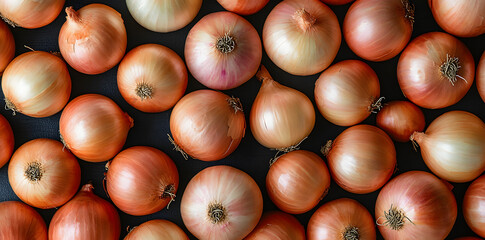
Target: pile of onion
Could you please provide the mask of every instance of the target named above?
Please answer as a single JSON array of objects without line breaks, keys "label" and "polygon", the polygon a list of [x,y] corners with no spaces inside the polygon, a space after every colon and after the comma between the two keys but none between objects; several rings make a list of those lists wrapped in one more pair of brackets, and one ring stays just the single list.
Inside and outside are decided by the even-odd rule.
[{"label": "pile of onion", "polygon": [[253,14],[261,10],[269,1],[270,0],[256,0],[258,1],[250,0],[217,0],[218,3],[227,10],[241,15],[248,15]]},{"label": "pile of onion", "polygon": [[4,22],[0,21],[0,70],[0,77],[7,66],[13,58],[15,54],[15,44],[13,36],[10,30],[6,24]]},{"label": "pile of onion", "polygon": [[463,214],[467,224],[472,230],[480,236],[485,238],[485,212],[482,207],[485,206],[485,175],[482,176],[472,182],[472,183],[468,188],[464,196],[463,203]]},{"label": "pile of onion", "polygon": [[475,37],[485,33],[485,25],[484,21],[485,15],[485,2],[482,0],[428,0],[428,3],[434,18],[440,27],[449,33],[461,37]]},{"label": "pile of onion", "polygon": [[0,202],[0,239],[30,240],[34,239],[39,240],[47,240],[47,227],[41,215],[32,208],[25,204],[17,201],[7,201],[3,202]]},{"label": "pile of onion", "polygon": [[65,0],[13,0],[0,0],[0,15],[6,22],[15,27],[19,26],[20,27],[31,29],[35,28],[39,28],[47,25],[56,19],[59,14],[64,6]]},{"label": "pile of onion", "polygon": [[476,83],[478,90],[479,93],[483,101],[485,102],[485,52],[484,50],[480,59],[477,67],[476,78]]},{"label": "pile of onion", "polygon": [[12,129],[9,123],[6,118],[1,115],[0,116],[0,168],[1,168],[8,162],[13,152],[14,148],[14,137]]},{"label": "pile of onion", "polygon": [[425,124],[425,118],[423,113],[419,107],[408,101],[391,101],[391,102],[384,104],[383,108],[379,112],[376,118],[376,122],[377,126],[383,130],[394,140],[400,142],[406,142],[410,140],[411,135],[415,132],[420,132],[424,130]]},{"label": "pile of onion", "polygon": [[173,223],[167,220],[155,219],[146,222],[136,227],[127,234],[124,240],[189,240],[188,236],[185,233],[180,227]]},{"label": "pile of onion", "polygon": [[282,240],[305,240],[305,229],[297,219],[293,216],[289,214],[278,211],[271,211],[263,214],[258,224],[250,234],[243,239],[248,240],[276,239]]}]

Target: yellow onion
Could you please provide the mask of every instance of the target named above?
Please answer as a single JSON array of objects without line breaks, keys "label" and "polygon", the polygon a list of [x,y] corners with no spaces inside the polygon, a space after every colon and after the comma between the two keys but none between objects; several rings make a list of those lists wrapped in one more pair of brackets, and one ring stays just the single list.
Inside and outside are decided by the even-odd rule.
[{"label": "yellow onion", "polygon": [[14,201],[7,201],[3,202],[0,202],[0,239],[11,240],[47,240],[47,230],[46,225],[41,215],[32,208],[22,202]]},{"label": "yellow onion", "polygon": [[47,25],[56,19],[59,14],[64,6],[65,0],[0,0],[0,15],[5,21],[13,26],[18,26],[30,29],[43,27],[43,26]]},{"label": "yellow onion", "polygon": [[124,240],[189,240],[188,236],[185,233],[180,227],[173,223],[167,220],[158,219],[154,219],[146,222],[136,227],[128,233]]},{"label": "yellow onion", "polygon": [[468,188],[464,196],[463,203],[463,214],[467,224],[471,229],[481,237],[485,237],[485,211],[482,209],[485,204],[485,175],[483,175],[472,182]]},{"label": "yellow onion", "polygon": [[6,118],[1,115],[0,116],[0,168],[4,166],[9,160],[13,152],[14,148],[14,137],[12,129],[9,123]]},{"label": "yellow onion", "polygon": [[475,37],[485,33],[485,2],[482,0],[428,0],[428,3],[434,18],[440,27],[444,29],[447,32],[456,36],[463,37]]},{"label": "yellow onion", "polygon": [[246,240],[260,240],[267,239],[290,240],[305,240],[305,230],[301,223],[293,216],[289,214],[278,211],[272,211],[264,213],[260,220],[258,224],[249,235],[244,238]]},{"label": "yellow onion", "polygon": [[405,142],[409,141],[412,134],[416,131],[423,131],[425,127],[425,118],[423,113],[419,107],[408,101],[391,101],[391,102],[384,104],[383,108],[379,111],[376,118],[376,122],[377,126],[386,132],[393,140],[401,142]]},{"label": "yellow onion", "polygon": [[0,21],[0,77],[7,66],[13,58],[15,54],[15,44],[13,36],[10,30],[6,24],[4,22]]},{"label": "yellow onion", "polygon": [[481,57],[477,67],[476,79],[476,83],[478,90],[479,93],[483,101],[485,102],[485,52],[484,50]]},{"label": "yellow onion", "polygon": [[217,2],[227,10],[241,15],[248,15],[253,14],[261,10],[269,1],[270,0],[256,0],[258,1],[252,0],[217,0]]}]

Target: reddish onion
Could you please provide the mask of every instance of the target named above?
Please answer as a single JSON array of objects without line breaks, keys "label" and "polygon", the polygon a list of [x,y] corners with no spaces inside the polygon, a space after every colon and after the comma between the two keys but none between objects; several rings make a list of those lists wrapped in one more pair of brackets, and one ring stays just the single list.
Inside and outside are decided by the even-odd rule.
[{"label": "reddish onion", "polygon": [[326,4],[335,5],[343,5],[351,2],[355,0],[319,0],[322,2]]},{"label": "reddish onion", "polygon": [[14,148],[14,137],[12,129],[9,123],[6,118],[1,115],[0,116],[0,168],[2,168],[9,160],[13,152]]},{"label": "reddish onion", "polygon": [[428,0],[428,3],[434,18],[440,27],[449,33],[461,37],[475,37],[485,33],[485,2],[482,0]]},{"label": "reddish onion", "polygon": [[480,59],[477,67],[476,80],[478,91],[483,101],[485,102],[485,52],[484,50]]},{"label": "reddish onion", "polygon": [[221,90],[231,89],[239,86],[249,80],[257,71],[261,61],[262,55],[262,48],[259,36],[256,30],[248,21],[234,13],[228,12],[216,12],[204,16],[189,32],[185,44],[185,59],[189,70],[196,80],[209,88]]},{"label": "reddish onion", "polygon": [[174,199],[178,188],[179,178],[177,169],[171,158],[161,151],[155,148],[143,146],[135,146],[127,149],[119,153],[112,161],[107,164],[107,170],[106,181],[107,191],[114,204],[121,210],[126,213],[137,216],[152,214],[161,210]]},{"label": "reddish onion", "polygon": [[66,107],[61,115],[59,124],[61,140],[68,149],[76,156],[86,161],[95,162],[100,162],[108,160],[115,156],[122,148],[127,138],[128,132],[133,125],[133,119],[119,108],[117,104],[107,97],[97,94],[86,94],[73,99]]},{"label": "reddish onion", "polygon": [[39,28],[47,25],[56,19],[59,14],[64,6],[65,0],[17,0],[13,1],[9,0],[0,0],[0,15],[6,22],[15,27],[19,26],[25,28],[31,29],[35,28]]},{"label": "reddish onion", "polygon": [[376,123],[378,127],[385,131],[393,140],[401,142],[405,142],[409,141],[412,134],[417,131],[420,132],[424,130],[425,124],[425,118],[423,113],[419,107],[408,101],[394,101],[384,104],[383,109],[381,109],[377,115],[376,119]]},{"label": "reddish onion", "polygon": [[250,0],[217,0],[218,3],[227,10],[241,15],[248,15],[253,14],[261,10],[269,1],[270,0],[256,0],[258,1]]},{"label": "reddish onion", "polygon": [[330,174],[324,161],[316,154],[312,152],[303,150],[297,150],[285,154],[277,158],[272,164],[266,177],[266,187],[270,198],[277,207],[286,212],[293,214],[302,214],[314,208],[327,193],[330,186]]},{"label": "reddish onion", "polygon": [[6,24],[4,22],[0,21],[0,77],[7,66],[13,58],[15,54],[15,44],[13,36],[10,30]]},{"label": "reddish onion", "polygon": [[13,190],[20,199],[31,206],[44,209],[58,207],[69,201],[75,194],[78,190],[81,179],[81,170],[77,160],[69,151],[64,151],[64,147],[62,143],[51,139],[41,139],[30,140],[17,149],[13,155],[8,168],[8,172],[9,182]]},{"label": "reddish onion", "polygon": [[474,60],[472,55],[466,46],[459,40],[448,34],[440,32],[431,32],[419,36],[412,41],[402,53],[398,62],[397,71],[398,81],[401,89],[406,97],[411,101],[417,105],[426,108],[434,109],[443,108],[454,104],[463,98],[473,83],[474,77]]},{"label": "reddish onion", "polygon": [[389,180],[395,169],[396,165],[396,153],[394,145],[390,137],[383,131],[376,127],[369,125],[356,125],[345,130],[333,141],[329,140],[322,150],[322,153],[326,156],[331,174],[336,183],[345,190],[352,193],[363,194],[372,192],[380,188]]},{"label": "reddish onion", "polygon": [[76,239],[91,239],[118,240],[120,235],[120,220],[117,212],[111,203],[97,196],[92,192],[93,186],[86,183],[75,197],[56,211],[50,223],[49,230],[49,240]]},{"label": "reddish onion", "polygon": [[263,202],[261,191],[256,183],[249,175],[242,171],[229,166],[220,165],[207,168],[201,171],[192,178],[188,184],[183,194],[180,209],[183,221],[188,230],[196,237],[201,240],[208,239],[241,239],[250,233],[257,224],[262,214]]},{"label": "reddish onion", "polygon": [[342,126],[349,126],[357,124],[364,120],[373,112],[381,108],[380,89],[379,80],[373,69],[364,62],[357,60],[346,60],[333,65],[322,73],[315,83],[314,95],[316,104],[321,114],[329,121],[334,124]]},{"label": "reddish onion", "polygon": [[450,232],[453,226],[457,216],[457,205],[454,195],[445,183],[430,173],[421,171],[409,171],[396,177],[383,187],[377,198],[375,210],[375,216],[377,220],[378,228],[384,239],[444,239]]},{"label": "reddish onion", "polygon": [[309,240],[334,240],[338,239],[347,240],[376,240],[376,232],[373,218],[367,209],[358,202],[352,199],[346,198],[341,198],[324,204],[313,214],[308,223],[307,234]]},{"label": "reddish onion", "polygon": [[482,237],[485,237],[485,213],[484,209],[485,203],[485,175],[482,176],[472,182],[472,183],[468,188],[464,196],[463,203],[463,214],[467,224],[475,233]]},{"label": "reddish onion", "polygon": [[182,97],[186,89],[188,80],[188,75],[187,70],[183,61],[174,51],[164,46],[156,44],[147,44],[136,47],[132,50],[124,57],[119,66],[117,76],[117,82],[118,88],[122,96],[130,105],[143,112],[161,112],[173,107],[178,100]]},{"label": "reddish onion", "polygon": [[297,0],[287,0],[279,3],[270,13],[265,21],[263,29],[263,43],[267,54],[276,65],[285,71],[295,75],[311,75],[320,72],[329,66],[337,55],[341,42],[340,26],[337,17],[329,7],[319,1]]},{"label": "reddish onion", "polygon": [[257,240],[267,239],[290,240],[305,240],[305,229],[297,219],[293,216],[289,214],[278,211],[271,211],[263,214],[258,224],[254,229],[248,236],[243,239],[248,240]]},{"label": "reddish onion", "polygon": [[39,240],[47,240],[47,228],[45,223],[40,214],[35,211],[34,209],[23,203],[16,201],[8,201],[4,202],[0,202],[0,223],[0,239],[25,240],[30,240],[34,239]]},{"label": "reddish onion", "polygon": [[128,233],[124,240],[189,240],[188,236],[185,233],[182,229],[175,224],[167,220],[155,219],[146,222],[136,227]]},{"label": "reddish onion", "polygon": [[471,113],[463,111],[451,111],[441,115],[432,122],[424,133],[420,132],[416,132],[411,136],[411,140],[415,141],[420,146],[423,159],[430,170],[439,177],[448,181],[457,182],[469,182],[482,174],[485,169],[485,123],[479,118]]},{"label": "reddish onion", "polygon": [[60,50],[63,57],[68,63],[72,67],[79,72],[87,74],[99,74],[107,71],[119,63],[125,53],[127,42],[127,37],[124,24],[120,14],[112,8],[103,4],[89,4],[76,11],[71,7],[66,8],[67,18],[60,31],[58,41]]},{"label": "reddish onion", "polygon": [[221,159],[232,153],[237,147],[244,136],[246,125],[241,103],[237,98],[227,96],[224,93],[211,90],[197,90],[186,95],[177,103],[172,111],[170,118],[170,130],[173,136],[173,142],[176,148],[187,158],[185,153],[196,159],[207,161],[213,161]]}]

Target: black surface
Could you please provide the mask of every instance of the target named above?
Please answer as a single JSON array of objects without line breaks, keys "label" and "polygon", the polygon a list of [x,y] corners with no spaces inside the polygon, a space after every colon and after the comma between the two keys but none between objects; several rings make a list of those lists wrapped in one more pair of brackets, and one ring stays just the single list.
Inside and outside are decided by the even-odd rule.
[{"label": "black surface", "polygon": [[[269,199],[265,187],[265,177],[269,167],[268,161],[275,153],[258,144],[252,136],[249,126],[246,130],[246,135],[235,152],[225,159],[214,162],[206,162],[190,159],[186,161],[180,154],[174,151],[166,136],[169,131],[169,121],[170,111],[154,114],[143,113],[135,109],[125,102],[118,91],[116,84],[116,67],[105,73],[93,76],[85,75],[69,68],[72,79],[72,90],[71,99],[86,93],[99,93],[111,98],[134,119],[135,125],[130,131],[125,148],[138,145],[152,146],[162,150],[172,158],[177,166],[180,176],[180,184],[177,195],[176,201],[172,203],[169,210],[165,209],[152,215],[136,217],[120,212],[122,233],[123,238],[126,234],[126,227],[138,225],[148,220],[158,218],[171,220],[190,234],[184,226],[179,212],[181,196],[188,182],[196,173],[209,166],[218,165],[231,165],[246,172],[255,179],[262,191],[264,200],[264,211],[277,209]],[[66,0],[66,6],[73,6],[76,10],[90,3],[104,3],[114,8],[122,14],[128,34],[128,51],[141,44],[150,43],[162,44],[172,49],[182,57],[186,35],[193,25],[208,13],[225,10],[214,0],[205,0],[197,17],[187,26],[180,30],[169,33],[156,33],[145,29],[136,23],[129,13],[124,0],[111,1],[77,0]],[[49,138],[59,140],[58,127],[60,113],[47,118],[37,119],[20,114],[12,116],[11,112],[1,109],[0,113],[7,118],[13,129],[15,137],[15,149],[27,141],[38,138]],[[37,50],[58,51],[57,39],[60,28],[64,22],[66,15],[63,11],[54,22],[43,28],[31,30],[19,28],[12,29],[16,44],[16,55],[29,51],[22,46],[27,45]],[[381,96],[385,96],[387,101],[405,99],[399,88],[396,77],[396,67],[399,55],[388,61],[377,63],[365,61],[377,72],[381,86]],[[302,91],[314,102],[313,93],[314,83],[320,74],[304,77],[293,76],[276,67],[263,51],[263,63],[275,79],[285,85]],[[445,112],[458,109],[471,112],[485,121],[485,104],[480,98],[474,83],[466,96],[457,105],[437,110],[424,110],[427,126],[437,117]],[[346,128],[335,126],[324,119],[315,107],[317,115],[315,128],[307,140],[301,144],[301,149],[308,150],[318,153],[321,146],[326,140],[334,138]],[[296,216],[305,227],[313,212],[324,203],[338,198],[347,197],[359,200],[374,216],[374,205],[379,191],[370,194],[358,195],[349,193],[332,183],[329,193],[312,211]],[[429,171],[423,161],[419,152],[415,152],[410,143],[395,143],[397,153],[398,169],[395,175],[411,170],[422,170]],[[429,31],[442,31],[433,19],[429,8],[424,0],[416,0],[416,21],[412,38]],[[97,195],[107,199],[102,186],[104,163],[90,163],[80,160],[82,171],[81,185],[92,180]],[[248,125],[250,107],[260,87],[260,82],[253,78],[238,88],[223,92],[240,98],[244,107]],[[461,202],[469,183],[455,184],[453,191],[458,203],[458,217],[449,239],[462,236],[476,236],[466,225],[463,217]],[[18,200],[8,182],[7,172],[8,164],[0,169],[0,201]],[[251,22],[261,36],[264,20],[274,6],[281,1],[271,0],[263,10],[245,18]],[[468,46],[474,57],[476,65],[484,49],[485,36],[473,38],[459,38]],[[346,59],[359,59],[347,46],[342,37],[342,44],[334,63]],[[338,17],[341,26],[349,4],[341,6],[330,6]],[[187,93],[204,87],[189,75]],[[56,209],[38,210],[48,224]],[[375,125],[375,114],[363,122]],[[378,239],[383,239],[379,234]]]}]

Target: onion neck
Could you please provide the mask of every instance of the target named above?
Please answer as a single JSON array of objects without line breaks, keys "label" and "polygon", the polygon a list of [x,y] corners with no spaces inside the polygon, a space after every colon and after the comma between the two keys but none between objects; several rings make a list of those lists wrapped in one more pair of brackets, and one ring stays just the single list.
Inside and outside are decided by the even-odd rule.
[{"label": "onion neck", "polygon": [[76,23],[80,23],[82,21],[79,15],[79,13],[74,10],[72,6],[65,8],[65,11],[67,15],[67,17],[66,17],[68,21]]},{"label": "onion neck", "polygon": [[410,22],[411,26],[412,27],[413,27],[415,20],[414,16],[415,14],[415,6],[407,0],[401,0],[402,6],[403,4],[404,12],[404,17]]},{"label": "onion neck", "polygon": [[31,182],[37,182],[41,180],[44,172],[43,168],[41,163],[37,162],[32,162],[28,164],[24,172],[25,177]]},{"label": "onion neck", "polygon": [[359,229],[356,227],[352,226],[347,226],[342,234],[343,238],[343,240],[359,240]]},{"label": "onion neck", "polygon": [[304,32],[308,31],[315,23],[316,22],[316,18],[314,17],[304,9],[299,9],[294,13],[292,17],[296,22],[297,26]]},{"label": "onion neck", "polygon": [[333,141],[332,140],[328,140],[325,145],[321,148],[321,152],[326,158],[330,152],[332,148]]},{"label": "onion neck", "polygon": [[221,52],[221,53],[226,54],[231,53],[236,47],[236,39],[228,33],[225,34],[225,35],[217,39],[215,46],[217,47],[215,48]]},{"label": "onion neck", "polygon": [[268,82],[272,82],[274,81],[273,79],[264,65],[260,65],[260,67],[257,72],[256,75],[257,79],[262,82],[264,84]]},{"label": "onion neck", "polygon": [[3,99],[5,100],[5,110],[11,110],[13,111],[12,115],[16,115],[16,112],[19,112],[17,108],[14,103],[7,98]]},{"label": "onion neck", "polygon": [[236,114],[239,111],[243,112],[243,108],[239,98],[232,97],[227,99],[226,99],[230,107],[234,109],[234,113]]},{"label": "onion neck", "polygon": [[227,212],[223,205],[220,203],[210,203],[208,207],[208,216],[211,223],[216,224],[220,224],[224,222],[226,217],[227,217]]},{"label": "onion neck", "polygon": [[446,60],[444,61],[440,67],[440,71],[443,77],[444,77],[450,81],[450,82],[454,87],[454,84],[458,81],[457,77],[461,79],[467,83],[467,80],[458,74],[458,72],[461,67],[459,60],[459,58],[455,57],[450,57],[447,53],[446,58]]},{"label": "onion neck", "polygon": [[148,84],[144,82],[140,82],[142,83],[138,83],[135,89],[135,92],[138,97],[143,101],[143,100],[148,99],[153,97],[153,87]]},{"label": "onion neck", "polygon": [[378,113],[383,107],[382,101],[386,98],[385,97],[381,97],[379,98],[370,105],[368,109],[370,111],[368,112],[374,113]]},{"label": "onion neck", "polygon": [[94,188],[92,184],[90,183],[86,183],[88,184],[83,185],[80,191],[81,192],[88,193],[92,193],[92,191]]}]

